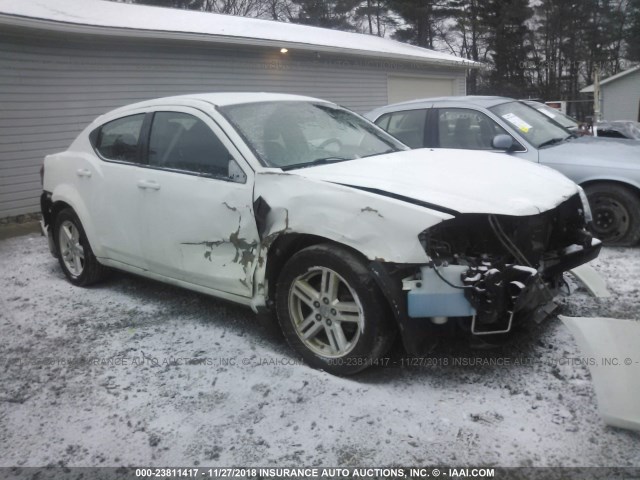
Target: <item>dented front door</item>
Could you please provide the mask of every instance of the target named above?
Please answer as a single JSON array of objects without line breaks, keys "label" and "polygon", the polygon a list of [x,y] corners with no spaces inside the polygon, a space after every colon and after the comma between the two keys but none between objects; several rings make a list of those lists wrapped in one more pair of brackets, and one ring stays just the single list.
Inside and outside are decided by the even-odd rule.
[{"label": "dented front door", "polygon": [[143,248],[148,268],[158,274],[217,290],[247,297],[252,296],[252,279],[259,239],[252,210],[252,172],[220,129],[208,116],[188,108],[178,108],[155,113],[149,137],[148,165],[142,178],[143,216],[146,227],[146,241]]}]

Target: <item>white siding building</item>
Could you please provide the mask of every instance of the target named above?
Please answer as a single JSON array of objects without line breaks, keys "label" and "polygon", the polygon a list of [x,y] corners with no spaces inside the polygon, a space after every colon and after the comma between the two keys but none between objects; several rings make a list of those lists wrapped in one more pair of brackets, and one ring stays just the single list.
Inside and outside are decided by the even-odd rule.
[{"label": "white siding building", "polygon": [[[637,66],[600,81],[601,95],[601,109],[602,119],[607,121],[626,120],[640,121],[640,66]],[[594,86],[591,85],[582,89],[581,92],[586,93],[594,93]]]},{"label": "white siding building", "polygon": [[465,94],[465,76],[472,63],[457,57],[377,37],[263,20],[95,0],[0,0],[0,218],[38,211],[41,186],[38,172],[44,155],[65,149],[85,125],[104,112],[129,103],[157,97],[198,92],[243,91],[279,92],[309,95],[331,100],[361,113],[389,103],[421,97]]}]

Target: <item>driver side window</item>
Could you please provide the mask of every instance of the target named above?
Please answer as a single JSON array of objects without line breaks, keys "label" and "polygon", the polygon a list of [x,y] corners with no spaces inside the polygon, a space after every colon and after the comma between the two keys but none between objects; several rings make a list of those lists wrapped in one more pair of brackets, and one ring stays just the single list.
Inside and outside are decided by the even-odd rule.
[{"label": "driver side window", "polygon": [[482,150],[493,150],[492,140],[496,135],[503,134],[508,134],[503,128],[485,114],[474,110],[461,108],[442,108],[438,110],[438,125],[439,147],[444,148]]},{"label": "driver side window", "polygon": [[[194,116],[179,112],[155,112],[149,140],[149,150],[148,157],[150,166],[228,179],[237,180],[238,172],[236,171],[239,167],[228,150],[211,129],[201,120]],[[234,170],[230,173],[230,164]]]}]

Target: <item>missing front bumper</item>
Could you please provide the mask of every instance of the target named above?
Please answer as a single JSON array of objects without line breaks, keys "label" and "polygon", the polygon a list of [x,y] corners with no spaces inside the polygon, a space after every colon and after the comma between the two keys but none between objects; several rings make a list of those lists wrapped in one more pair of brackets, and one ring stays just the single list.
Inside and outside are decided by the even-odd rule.
[{"label": "missing front bumper", "polygon": [[406,318],[402,320],[405,343],[415,346],[417,339],[423,337],[425,332],[441,331],[450,320],[467,325],[466,329],[473,335],[487,335],[506,334],[511,331],[515,323],[532,321],[538,323],[549,317],[556,307],[553,299],[558,278],[563,272],[584,264],[597,257],[602,243],[594,238],[589,246],[572,245],[549,257],[539,269],[518,265],[469,267],[464,265],[424,266],[419,267],[419,276],[403,279],[403,288],[406,292]]}]

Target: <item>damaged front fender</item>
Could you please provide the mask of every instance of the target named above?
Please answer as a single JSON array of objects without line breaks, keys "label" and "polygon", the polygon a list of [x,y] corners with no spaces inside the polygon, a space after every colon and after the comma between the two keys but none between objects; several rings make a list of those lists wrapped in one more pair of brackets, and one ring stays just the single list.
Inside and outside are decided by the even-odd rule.
[{"label": "damaged front fender", "polygon": [[254,210],[262,244],[265,248],[282,233],[301,233],[323,237],[350,247],[372,260],[396,263],[425,263],[428,258],[418,238],[423,230],[454,216],[451,214],[408,203],[398,199],[341,185],[303,177],[293,173],[263,172],[256,175],[254,197]]}]

